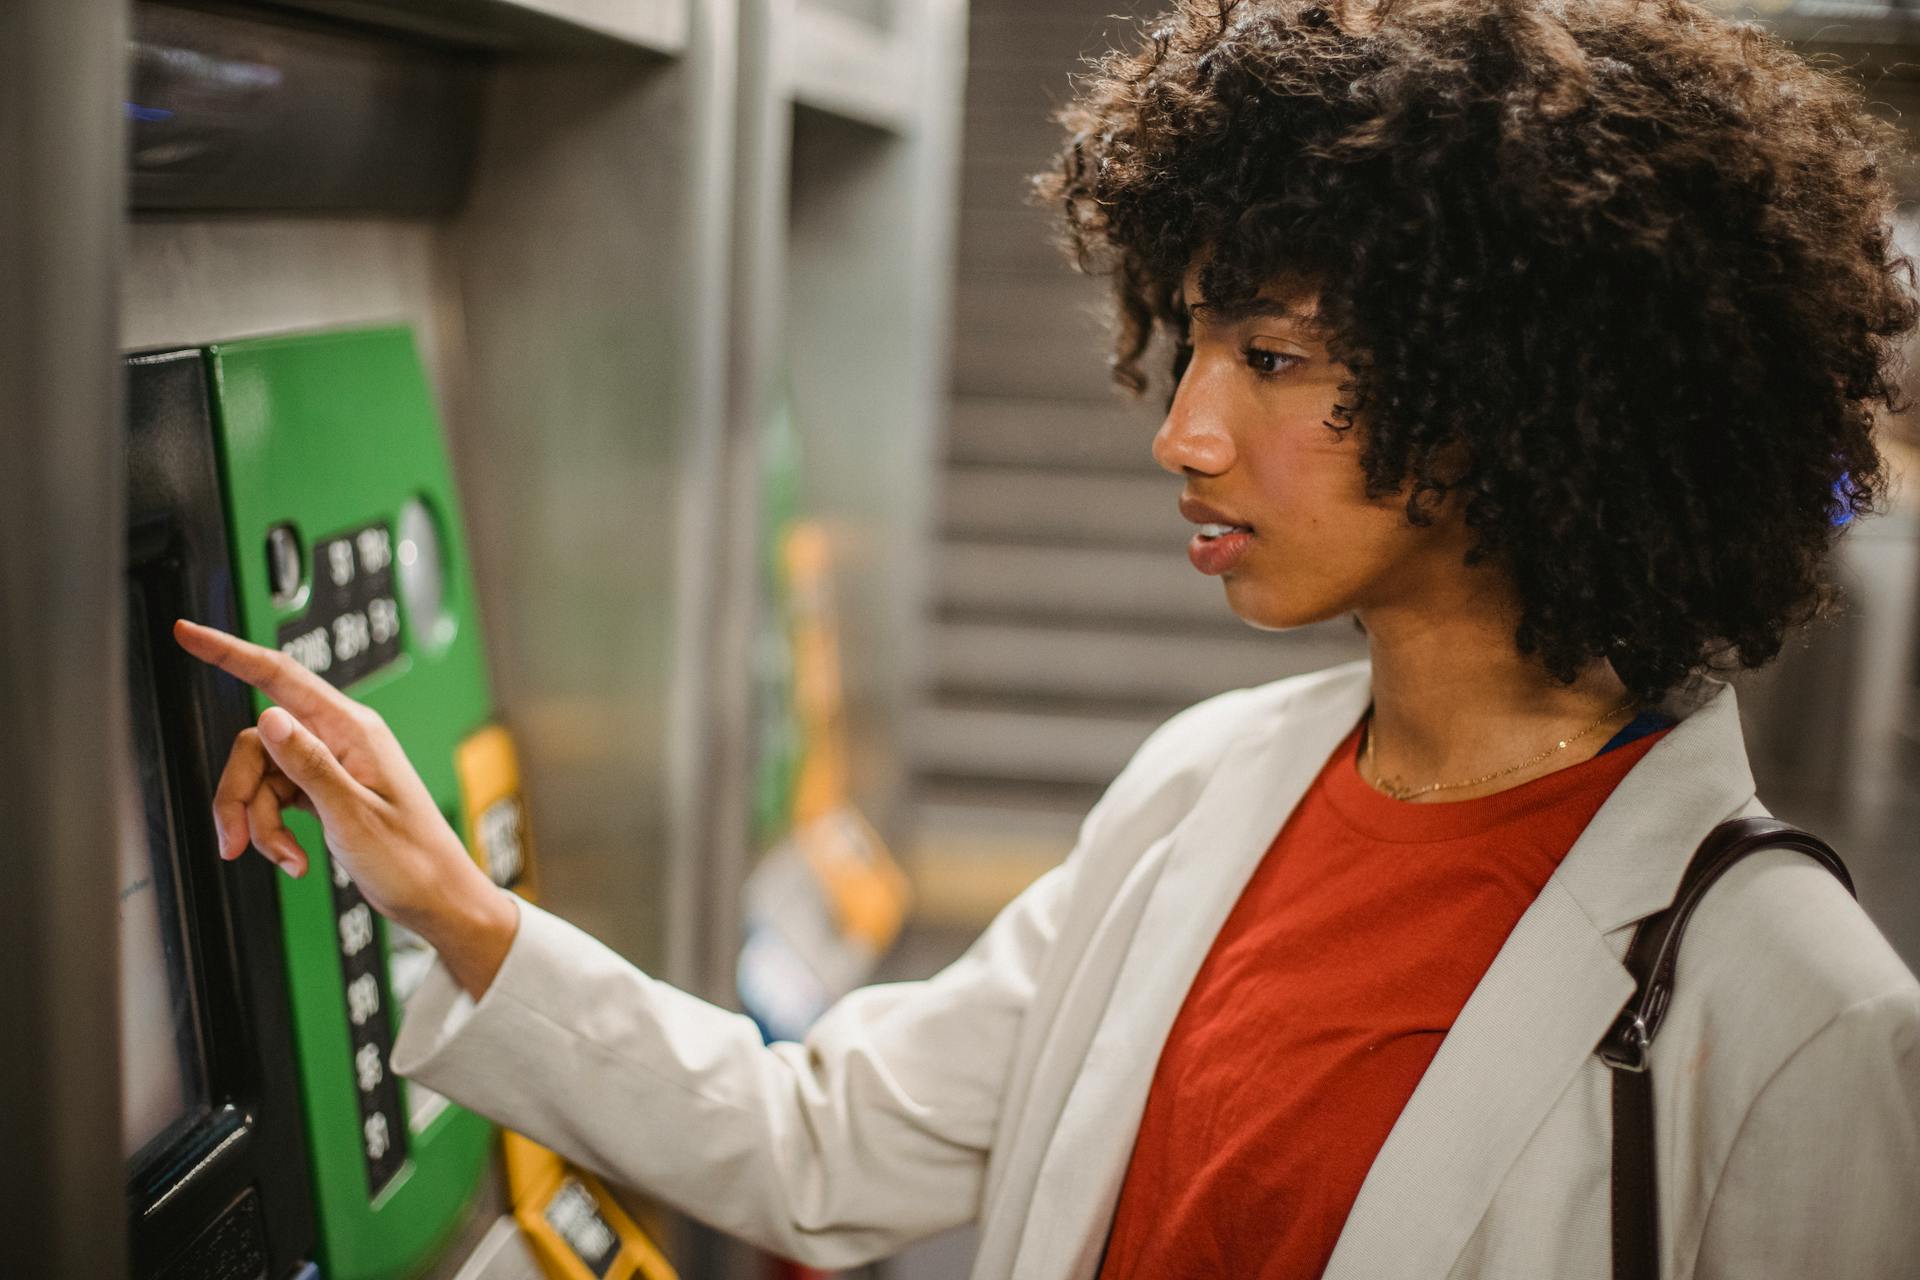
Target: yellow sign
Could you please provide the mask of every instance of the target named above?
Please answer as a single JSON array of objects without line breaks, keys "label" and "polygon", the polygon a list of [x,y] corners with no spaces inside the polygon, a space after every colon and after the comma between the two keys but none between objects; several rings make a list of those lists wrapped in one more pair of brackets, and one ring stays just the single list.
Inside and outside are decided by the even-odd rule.
[{"label": "yellow sign", "polygon": [[[598,1179],[568,1164],[560,1155],[517,1133],[502,1132],[502,1152],[514,1217],[549,1280],[677,1280],[675,1271]],[[501,726],[492,724],[462,741],[454,757],[461,788],[463,825],[470,854],[495,882],[533,901],[535,881],[517,757],[511,735]]]}]

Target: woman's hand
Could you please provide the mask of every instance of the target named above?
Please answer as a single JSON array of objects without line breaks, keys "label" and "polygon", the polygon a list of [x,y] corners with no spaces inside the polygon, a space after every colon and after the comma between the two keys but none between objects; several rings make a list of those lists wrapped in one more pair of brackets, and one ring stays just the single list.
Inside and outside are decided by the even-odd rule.
[{"label": "woman's hand", "polygon": [[393,734],[376,712],[344,695],[286,655],[182,619],[173,630],[184,650],[261,690],[276,703],[237,738],[215,792],[213,811],[222,859],[237,859],[251,844],[292,876],[305,875],[311,858],[284,825],[281,813],[290,806],[314,813],[323,825],[327,847],[376,911],[422,935],[475,998],[485,991],[511,943],[519,915],[510,895],[491,884],[447,822]]}]

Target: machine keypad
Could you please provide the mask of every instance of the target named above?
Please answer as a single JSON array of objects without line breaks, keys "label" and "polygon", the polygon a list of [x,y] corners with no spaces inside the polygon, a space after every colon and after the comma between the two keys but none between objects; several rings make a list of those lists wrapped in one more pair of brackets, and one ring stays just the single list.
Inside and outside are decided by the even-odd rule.
[{"label": "machine keypad", "polygon": [[330,537],[315,545],[312,591],[305,614],[281,624],[276,635],[281,650],[337,687],[345,687],[397,661],[401,651],[400,611],[394,594],[393,547],[390,528],[383,520]]}]

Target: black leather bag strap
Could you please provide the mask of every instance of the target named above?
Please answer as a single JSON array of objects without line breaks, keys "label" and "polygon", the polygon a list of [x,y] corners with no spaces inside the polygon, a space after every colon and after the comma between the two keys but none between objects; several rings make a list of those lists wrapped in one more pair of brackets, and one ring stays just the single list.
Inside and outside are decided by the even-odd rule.
[{"label": "black leather bag strap", "polygon": [[1767,848],[1791,848],[1807,854],[1826,867],[1854,894],[1852,879],[1840,858],[1825,842],[1807,832],[1769,818],[1741,818],[1722,823],[1707,835],[1689,864],[1673,903],[1667,909],[1640,922],[1624,960],[1637,988],[1596,1051],[1613,1071],[1612,1269],[1615,1280],[1659,1280],[1659,1220],[1654,1154],[1654,1105],[1648,1052],[1670,1006],[1680,944],[1689,920],[1711,884],[1745,856]]}]

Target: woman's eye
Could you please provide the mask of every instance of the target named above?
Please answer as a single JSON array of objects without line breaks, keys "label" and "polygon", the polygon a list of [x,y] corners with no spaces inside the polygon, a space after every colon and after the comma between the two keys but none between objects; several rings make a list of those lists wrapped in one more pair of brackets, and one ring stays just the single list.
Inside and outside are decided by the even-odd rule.
[{"label": "woman's eye", "polygon": [[1287,353],[1249,346],[1243,349],[1243,356],[1249,368],[1264,376],[1273,376],[1283,373],[1301,361],[1302,357]]}]

